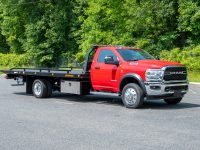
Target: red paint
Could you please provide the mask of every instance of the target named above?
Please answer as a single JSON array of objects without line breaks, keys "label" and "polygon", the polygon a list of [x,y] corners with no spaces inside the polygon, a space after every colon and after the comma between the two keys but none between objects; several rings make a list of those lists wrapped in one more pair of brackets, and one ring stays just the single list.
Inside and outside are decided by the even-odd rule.
[{"label": "red paint", "polygon": [[[119,92],[119,87],[121,79],[127,74],[132,73],[139,75],[145,82],[145,71],[148,69],[160,69],[166,66],[182,66],[181,64],[174,62],[165,61],[157,60],[141,60],[128,62],[123,60],[117,50],[115,50],[120,48],[118,47],[98,47],[98,48],[93,59],[92,65],[91,68],[91,78],[93,89],[99,91],[118,92]],[[120,65],[116,65],[101,63],[98,62],[98,57],[101,50],[112,50],[113,52],[117,57],[119,59]],[[138,48],[128,48],[130,49],[141,50]],[[127,47],[121,47],[120,49],[128,49]]]}]

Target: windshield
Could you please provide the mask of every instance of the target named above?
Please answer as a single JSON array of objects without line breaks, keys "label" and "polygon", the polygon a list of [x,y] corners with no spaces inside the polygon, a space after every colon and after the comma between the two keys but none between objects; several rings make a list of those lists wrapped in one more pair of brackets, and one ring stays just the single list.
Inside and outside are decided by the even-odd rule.
[{"label": "windshield", "polygon": [[147,60],[151,59],[149,60],[154,60],[155,58],[147,52],[143,50],[139,50],[127,49],[119,49],[121,50],[117,50],[121,56],[125,61],[132,61],[143,60]]}]

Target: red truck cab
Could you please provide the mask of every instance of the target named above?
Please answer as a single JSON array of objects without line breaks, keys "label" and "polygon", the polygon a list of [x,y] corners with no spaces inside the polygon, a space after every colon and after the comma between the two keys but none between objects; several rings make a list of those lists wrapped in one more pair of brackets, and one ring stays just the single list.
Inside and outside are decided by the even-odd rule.
[{"label": "red truck cab", "polygon": [[138,48],[115,46],[98,46],[95,51],[90,70],[91,80],[93,90],[98,91],[102,91],[118,93],[122,94],[122,99],[126,107],[136,108],[142,105],[144,97],[151,98],[164,98],[165,102],[171,104],[175,104],[180,102],[184,94],[187,92],[188,88],[187,72],[186,67],[181,64],[174,62],[165,61],[157,60],[152,56],[143,50]]}]

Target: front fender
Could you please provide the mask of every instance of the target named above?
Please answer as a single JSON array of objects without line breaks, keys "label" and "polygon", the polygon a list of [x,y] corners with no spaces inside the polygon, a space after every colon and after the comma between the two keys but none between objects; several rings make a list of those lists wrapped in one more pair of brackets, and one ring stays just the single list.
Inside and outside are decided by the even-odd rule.
[{"label": "front fender", "polygon": [[143,80],[140,76],[140,75],[132,73],[130,73],[125,75],[121,78],[119,88],[120,90],[124,80],[128,78],[132,78],[133,79],[137,82],[144,92],[144,94],[146,94],[146,90],[145,85]]}]

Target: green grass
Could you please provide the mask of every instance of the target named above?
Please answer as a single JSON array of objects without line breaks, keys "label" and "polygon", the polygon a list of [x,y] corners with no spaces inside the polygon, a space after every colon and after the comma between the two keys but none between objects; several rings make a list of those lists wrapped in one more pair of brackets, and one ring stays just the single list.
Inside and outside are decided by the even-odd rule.
[{"label": "green grass", "polygon": [[200,71],[188,71],[188,77],[190,82],[200,82]]}]

